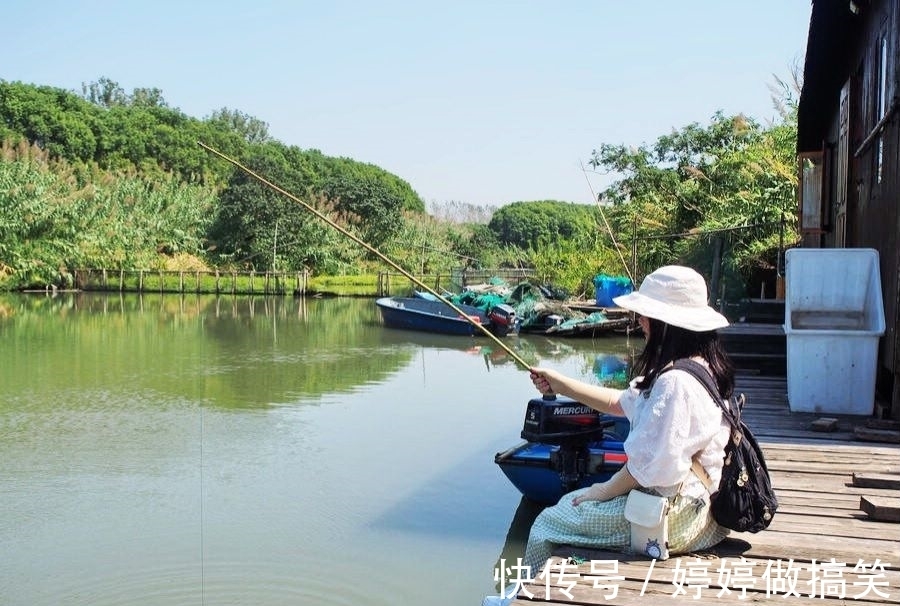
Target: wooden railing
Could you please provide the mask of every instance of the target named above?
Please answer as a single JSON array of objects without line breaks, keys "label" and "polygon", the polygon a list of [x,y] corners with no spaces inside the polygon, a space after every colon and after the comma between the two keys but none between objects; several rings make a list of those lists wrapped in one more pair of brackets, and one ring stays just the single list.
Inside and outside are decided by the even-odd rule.
[{"label": "wooden railing", "polygon": [[[309,289],[309,275],[307,271],[284,272],[261,271],[177,270],[136,269],[132,270],[108,269],[79,269],[74,272],[75,277],[74,288],[86,291],[111,291],[134,292],[287,295],[306,295]],[[418,280],[439,293],[460,291],[470,285],[485,283],[497,277],[513,285],[530,278],[533,272],[526,269],[488,269],[484,270],[457,270],[447,273],[412,275]],[[374,296],[407,295],[421,287],[402,273],[379,272]]]},{"label": "wooden railing", "polygon": [[302,295],[306,293],[309,275],[306,271],[290,272],[258,272],[178,270],[130,270],[80,269],[75,271],[75,288],[87,291],[120,291],[133,292],[243,294]]}]

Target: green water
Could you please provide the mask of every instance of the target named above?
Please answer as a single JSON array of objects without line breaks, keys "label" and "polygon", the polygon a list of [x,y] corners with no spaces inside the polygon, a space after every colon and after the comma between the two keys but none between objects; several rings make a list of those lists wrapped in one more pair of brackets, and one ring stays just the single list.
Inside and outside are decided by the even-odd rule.
[{"label": "green water", "polygon": [[[444,337],[382,328],[372,299],[316,299],[62,294],[0,295],[0,605],[361,604],[480,604],[482,596],[495,592],[493,569],[499,557],[517,552],[521,498],[492,461],[495,453],[517,443],[526,401],[536,395],[525,371],[484,338]],[[631,344],[619,339],[553,341],[542,337],[509,337],[506,342],[527,360],[590,378],[603,356],[628,354]]]}]

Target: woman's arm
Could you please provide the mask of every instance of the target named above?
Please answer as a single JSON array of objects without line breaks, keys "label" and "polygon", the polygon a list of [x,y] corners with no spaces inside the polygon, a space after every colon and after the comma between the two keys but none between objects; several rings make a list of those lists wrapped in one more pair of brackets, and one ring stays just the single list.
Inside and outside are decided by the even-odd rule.
[{"label": "woman's arm", "polygon": [[538,368],[531,368],[531,378],[536,388],[543,394],[554,393],[569,397],[598,411],[620,416],[624,414],[619,402],[621,390],[593,385],[568,377],[554,370]]}]

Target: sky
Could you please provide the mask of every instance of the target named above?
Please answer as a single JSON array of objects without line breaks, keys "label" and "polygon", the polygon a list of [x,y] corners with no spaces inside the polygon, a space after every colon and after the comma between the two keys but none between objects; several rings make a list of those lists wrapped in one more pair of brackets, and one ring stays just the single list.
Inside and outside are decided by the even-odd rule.
[{"label": "sky", "polygon": [[243,112],[268,123],[270,136],[286,144],[374,164],[406,180],[428,205],[454,202],[484,206],[548,199],[588,203],[616,177],[593,172],[588,164],[593,150],[605,143],[638,146],[692,123],[708,124],[715,112],[742,113],[766,124],[777,118],[770,87],[779,79],[790,82],[795,68],[802,70],[811,8],[809,0],[716,0],[406,1],[290,0],[220,1],[6,0],[2,12],[4,47],[0,57],[0,79],[53,86],[81,93],[83,84],[109,77],[129,93],[135,88],[158,88],[169,105],[200,119],[223,107]]}]

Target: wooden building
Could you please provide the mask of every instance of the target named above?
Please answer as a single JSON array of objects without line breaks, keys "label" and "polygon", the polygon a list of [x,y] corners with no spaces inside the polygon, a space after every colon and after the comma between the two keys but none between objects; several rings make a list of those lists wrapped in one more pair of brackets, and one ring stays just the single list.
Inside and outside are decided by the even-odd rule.
[{"label": "wooden building", "polygon": [[890,403],[890,417],[900,420],[900,259],[900,118],[900,0],[813,0],[798,117],[799,211],[803,247],[846,248],[873,248],[879,252],[886,330],[879,343],[876,395],[877,401]]}]

